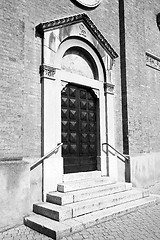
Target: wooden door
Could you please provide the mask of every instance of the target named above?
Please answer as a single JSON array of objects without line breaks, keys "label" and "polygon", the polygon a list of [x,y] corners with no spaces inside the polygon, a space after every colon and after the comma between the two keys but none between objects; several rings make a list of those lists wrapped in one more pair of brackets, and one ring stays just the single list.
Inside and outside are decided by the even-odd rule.
[{"label": "wooden door", "polygon": [[61,103],[62,115],[61,119],[62,125],[62,141],[63,143],[62,154],[64,161],[64,173],[70,173],[81,172],[92,171],[97,169],[97,112],[97,99],[94,93],[91,89],[75,85],[68,84],[62,91],[61,98]]}]

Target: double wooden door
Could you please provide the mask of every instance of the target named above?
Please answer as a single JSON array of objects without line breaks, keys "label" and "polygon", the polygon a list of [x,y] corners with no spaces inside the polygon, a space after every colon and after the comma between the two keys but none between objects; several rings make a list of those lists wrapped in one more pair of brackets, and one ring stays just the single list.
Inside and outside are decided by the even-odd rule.
[{"label": "double wooden door", "polygon": [[91,89],[75,85],[68,84],[62,91],[61,96],[61,109],[62,139],[63,145],[62,150],[62,154],[64,161],[64,173],[70,173],[81,172],[92,171],[97,169],[97,145],[98,133],[97,128],[98,130],[97,105],[97,99],[95,93]]}]

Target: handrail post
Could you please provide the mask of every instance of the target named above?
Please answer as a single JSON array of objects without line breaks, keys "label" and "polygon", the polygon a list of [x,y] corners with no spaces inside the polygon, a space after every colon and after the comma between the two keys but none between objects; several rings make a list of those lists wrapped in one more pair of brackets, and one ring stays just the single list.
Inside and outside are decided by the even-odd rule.
[{"label": "handrail post", "polygon": [[[125,182],[129,182],[130,184],[131,180],[131,171],[130,160],[130,156],[128,155],[123,154],[117,150],[112,146],[108,143],[102,143],[102,149],[106,154],[108,158],[108,151],[109,153],[108,147],[109,147],[116,152],[115,153],[115,154],[111,152],[114,156],[116,156],[120,159],[125,163]],[[107,146],[107,150],[105,151],[103,148],[104,144],[105,145]],[[126,160],[122,160],[122,156],[124,159]]]},{"label": "handrail post", "polygon": [[130,156],[129,155],[125,155],[128,159],[129,160],[125,161],[125,182],[126,182],[130,183],[131,181],[131,171],[130,160]]}]

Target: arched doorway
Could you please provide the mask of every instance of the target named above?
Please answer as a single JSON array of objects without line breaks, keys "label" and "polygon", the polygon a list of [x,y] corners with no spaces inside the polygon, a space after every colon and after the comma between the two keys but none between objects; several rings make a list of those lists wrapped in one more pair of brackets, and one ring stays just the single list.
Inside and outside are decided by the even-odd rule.
[{"label": "arched doorway", "polygon": [[[86,87],[85,85],[81,85],[74,83],[69,83],[62,89],[61,96],[61,119],[62,123],[61,127],[62,135],[62,153],[64,168],[64,173],[84,172],[97,170],[97,161],[99,141],[99,108],[98,99],[91,87]],[[98,69],[95,60],[87,50],[80,46],[82,44],[79,40],[79,46],[74,46],[67,49],[62,58],[61,65],[61,69],[67,72],[78,74],[79,76],[88,78],[93,80],[98,80]]]}]

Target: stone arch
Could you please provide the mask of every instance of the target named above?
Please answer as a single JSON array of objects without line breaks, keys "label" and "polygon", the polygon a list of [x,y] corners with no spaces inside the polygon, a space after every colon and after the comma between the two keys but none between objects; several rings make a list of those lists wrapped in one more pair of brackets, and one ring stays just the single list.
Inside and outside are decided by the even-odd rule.
[{"label": "stone arch", "polygon": [[75,73],[86,77],[98,80],[99,78],[99,76],[97,66],[91,54],[84,49],[80,47],[72,47],[68,49],[63,56],[61,66],[61,68],[69,72]]},{"label": "stone arch", "polygon": [[59,45],[55,58],[56,59],[55,64],[55,68],[62,69],[63,59],[67,54],[71,54],[71,53],[79,55],[80,58],[84,60],[92,72],[93,73],[93,77],[90,77],[96,80],[103,81],[104,81],[105,77],[105,73],[103,63],[100,57],[97,53],[92,45],[80,38],[67,38]]}]

